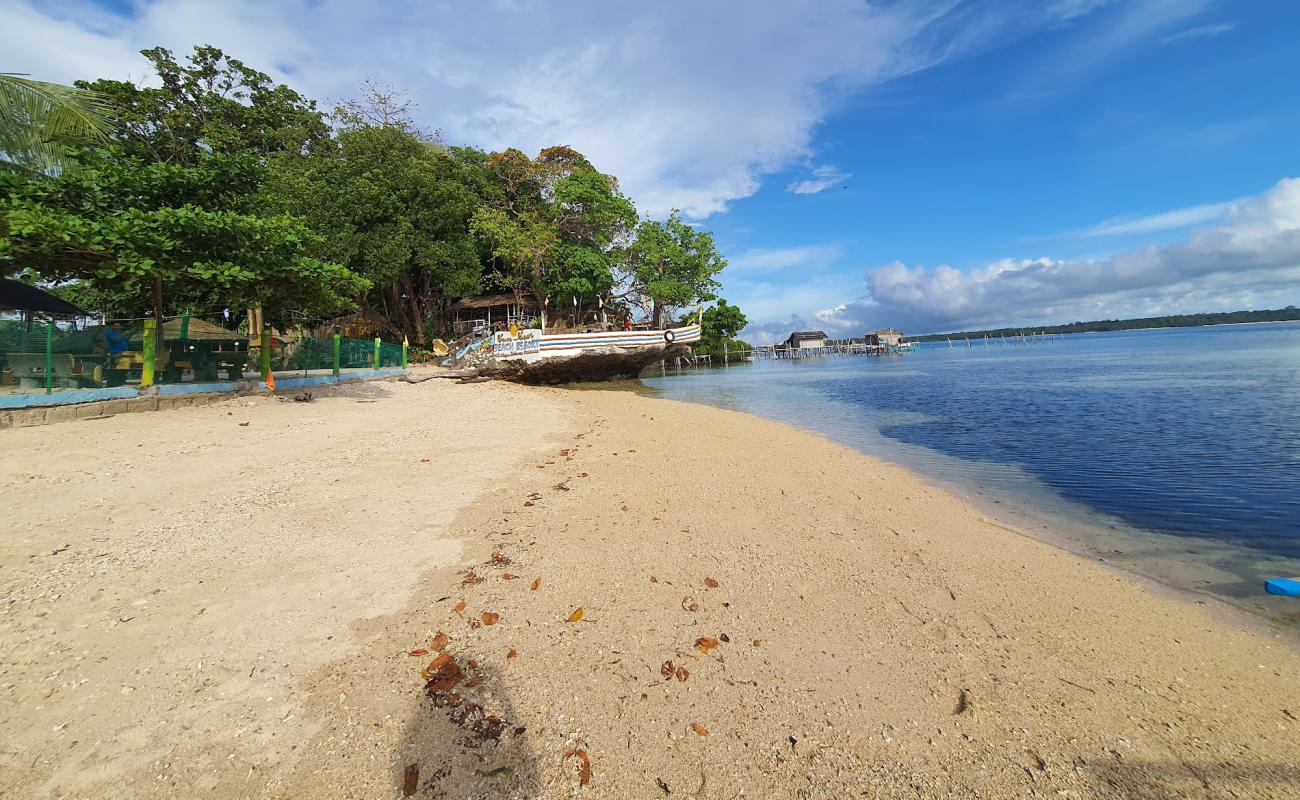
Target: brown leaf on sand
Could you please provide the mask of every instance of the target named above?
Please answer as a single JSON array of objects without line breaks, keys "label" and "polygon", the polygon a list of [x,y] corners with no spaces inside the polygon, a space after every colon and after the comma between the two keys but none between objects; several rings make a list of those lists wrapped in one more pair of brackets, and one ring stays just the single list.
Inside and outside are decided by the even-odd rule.
[{"label": "brown leaf on sand", "polygon": [[689,675],[689,671],[684,667],[678,667],[675,672],[675,676],[679,682],[684,682],[688,679]]},{"label": "brown leaf on sand", "polygon": [[568,622],[577,622],[584,618],[584,609],[579,606],[567,619]]},{"label": "brown leaf on sand", "polygon": [[500,616],[497,612],[484,611],[481,615],[482,622],[486,626],[495,625],[498,621]]},{"label": "brown leaf on sand", "polygon": [[462,585],[472,585],[482,583],[485,579],[476,574],[475,570],[470,569],[466,574],[462,581]]},{"label": "brown leaf on sand", "polygon": [[676,668],[672,660],[666,660],[661,666],[661,675],[666,679],[670,679],[674,674]]},{"label": "brown leaf on sand", "polygon": [[530,507],[535,506],[535,502],[531,500],[527,500],[529,501],[525,501],[523,505],[526,507]]},{"label": "brown leaf on sand", "polygon": [[712,637],[701,637],[696,640],[695,645],[696,649],[703,653],[707,653],[711,650],[719,646],[718,640]]},{"label": "brown leaf on sand", "polygon": [[430,694],[447,691],[454,687],[460,680],[462,671],[450,653],[443,653],[433,660],[422,671],[420,676],[426,680],[425,690]]},{"label": "brown leaf on sand", "polygon": [[418,763],[413,763],[406,766],[403,775],[402,797],[410,797],[414,795],[418,789],[420,769]]},{"label": "brown leaf on sand", "polygon": [[512,580],[519,577],[510,573],[503,573],[502,579],[507,581]]},{"label": "brown leaf on sand", "polygon": [[709,730],[702,725],[698,723],[692,723],[691,727],[694,732],[698,735],[703,737],[709,735]]},{"label": "brown leaf on sand", "polygon": [[690,596],[683,596],[681,603],[681,607],[685,610],[694,612],[699,610],[699,606]]},{"label": "brown leaf on sand", "polygon": [[420,647],[409,652],[409,656],[419,656],[428,655],[429,651]]},{"label": "brown leaf on sand", "polygon": [[718,588],[719,584],[716,580],[711,577],[706,577],[704,580],[704,585],[708,588]]},{"label": "brown leaf on sand", "polygon": [[729,643],[731,638],[725,633],[720,633],[718,638],[724,643]]},{"label": "brown leaf on sand", "polygon": [[517,651],[512,647],[508,652],[506,656],[507,659],[512,659],[517,657],[518,655]]},{"label": "brown leaf on sand", "polygon": [[435,651],[441,651],[446,647],[450,640],[449,636],[442,631],[438,631],[434,638],[431,640],[430,647]]},{"label": "brown leaf on sand", "polygon": [[461,685],[464,689],[474,688],[482,684],[485,680],[485,676],[480,674],[473,677]]},{"label": "brown leaf on sand", "polygon": [[653,583],[657,583],[658,581],[656,576],[652,575],[650,577],[650,582]]},{"label": "brown leaf on sand", "polygon": [[431,459],[427,458],[421,458],[419,463],[429,463]]},{"label": "brown leaf on sand", "polygon": [[238,423],[240,427],[246,427],[250,425],[250,422],[240,422],[242,423]]},{"label": "brown leaf on sand", "polygon": [[531,591],[535,591],[541,586],[541,580],[539,576],[532,582],[531,587]]},{"label": "brown leaf on sand", "polygon": [[589,757],[584,749],[565,749],[562,760],[566,760],[571,757],[577,757],[579,764],[578,770],[580,785],[585,786],[589,784],[591,777],[591,771]]},{"label": "brown leaf on sand", "polygon": [[453,612],[460,613],[464,611],[466,607],[466,602],[462,600],[457,605],[453,607]]}]

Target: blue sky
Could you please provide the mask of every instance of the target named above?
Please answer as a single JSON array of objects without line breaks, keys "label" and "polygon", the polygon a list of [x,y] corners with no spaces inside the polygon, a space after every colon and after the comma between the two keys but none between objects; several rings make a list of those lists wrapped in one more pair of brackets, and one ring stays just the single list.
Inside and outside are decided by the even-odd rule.
[{"label": "blue sky", "polygon": [[323,101],[349,97],[366,76],[407,89],[419,104],[420,122],[458,142],[490,148],[572,144],[621,181],[643,212],[661,216],[675,206],[714,231],[729,263],[723,293],[750,313],[750,338],[768,342],[802,326],[845,335],[888,324],[909,332],[1300,304],[1300,181],[1300,68],[1300,3],[1211,0],[899,0],[879,3],[827,0],[802,8],[786,2],[621,4],[532,0],[358,4],[339,0],[114,2],[0,0],[0,68],[58,81],[100,76],[145,78],[138,49],[161,44],[183,52],[196,43],[212,43]]}]

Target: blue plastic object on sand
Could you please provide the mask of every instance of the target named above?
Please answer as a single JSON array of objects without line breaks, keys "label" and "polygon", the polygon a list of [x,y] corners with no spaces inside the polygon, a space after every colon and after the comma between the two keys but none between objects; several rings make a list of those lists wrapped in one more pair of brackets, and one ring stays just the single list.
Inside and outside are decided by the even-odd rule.
[{"label": "blue plastic object on sand", "polygon": [[1300,578],[1274,578],[1266,581],[1266,593],[1276,595],[1300,597]]}]

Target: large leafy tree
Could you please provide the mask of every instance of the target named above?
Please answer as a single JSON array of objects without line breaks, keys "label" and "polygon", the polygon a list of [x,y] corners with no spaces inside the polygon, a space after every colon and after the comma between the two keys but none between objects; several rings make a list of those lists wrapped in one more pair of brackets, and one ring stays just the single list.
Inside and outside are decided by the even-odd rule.
[{"label": "large leafy tree", "polygon": [[16,75],[0,74],[0,165],[25,174],[57,174],[75,167],[76,162],[66,158],[65,145],[78,142],[105,142],[111,126],[108,116],[110,107],[105,98],[93,91],[35,80]]},{"label": "large leafy tree", "polygon": [[297,219],[251,213],[246,200],[255,189],[260,170],[252,159],[211,154],[192,166],[159,163],[143,165],[107,150],[81,154],[82,169],[55,179],[33,180],[11,175],[0,177],[0,258],[9,271],[26,268],[44,282],[81,281],[84,290],[104,294],[106,304],[119,313],[179,311],[189,307],[264,306],[271,320],[284,321],[300,313],[331,313],[350,306],[350,296],[364,291],[367,283],[339,265],[305,256],[313,241],[313,234]]},{"label": "large leafy tree", "polygon": [[676,310],[714,300],[720,285],[716,277],[727,264],[718,251],[710,232],[697,229],[681,220],[675,210],[666,221],[643,220],[636,230],[636,239],[627,252],[627,268],[632,295],[647,303],[654,327],[662,327]]},{"label": "large leafy tree", "polygon": [[166,48],[154,48],[141,52],[152,64],[161,85],[151,86],[108,80],[77,84],[104,98],[111,108],[111,116],[118,127],[114,137],[126,156],[144,161],[193,165],[210,153],[266,157],[278,153],[304,153],[329,141],[329,127],[313,102],[285,85],[274,83],[269,76],[211,46],[197,46],[184,65]]},{"label": "large leafy tree", "polygon": [[271,319],[285,320],[292,313],[328,314],[350,305],[350,297],[363,291],[367,283],[334,262],[312,256],[313,234],[296,219],[267,211],[260,202],[268,158],[280,154],[308,152],[328,142],[328,127],[311,102],[213,47],[198,47],[184,66],[163,48],[143,52],[157,70],[158,87],[111,81],[77,85],[103,99],[114,126],[109,146],[82,147],[76,157],[82,169],[42,180],[26,180],[10,175],[0,189],[0,265],[7,273],[22,269],[45,281],[80,280],[84,291],[101,296],[115,310],[152,308],[156,314],[201,303],[207,306],[264,305]]},{"label": "large leafy tree", "polygon": [[483,269],[477,241],[470,233],[470,222],[481,201],[483,175],[472,152],[446,149],[411,132],[405,125],[363,125],[340,132],[334,141],[307,158],[283,156],[276,160],[265,195],[270,206],[299,216],[322,236],[317,256],[341,263],[370,282],[373,288],[361,298],[362,311],[375,326],[395,336],[410,335],[418,344],[427,342],[431,328],[441,327],[450,299],[479,291],[483,284]]},{"label": "large leafy tree", "polygon": [[615,267],[638,219],[634,205],[621,191],[616,178],[599,172],[583,155],[569,146],[555,146],[542,150],[535,160],[514,149],[492,154],[486,161],[493,182],[485,197],[490,207],[476,216],[474,230],[487,243],[495,260],[500,283],[520,295],[530,293],[543,308],[562,308],[575,301],[601,307],[602,313],[615,285]]}]

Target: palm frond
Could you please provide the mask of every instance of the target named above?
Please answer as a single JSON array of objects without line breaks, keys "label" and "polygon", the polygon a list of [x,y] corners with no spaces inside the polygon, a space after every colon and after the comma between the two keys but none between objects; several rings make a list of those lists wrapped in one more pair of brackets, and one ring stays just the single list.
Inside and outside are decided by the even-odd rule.
[{"label": "palm frond", "polygon": [[34,172],[56,173],[68,168],[62,153],[62,144],[72,140],[104,141],[111,126],[111,106],[104,97],[92,91],[13,75],[0,74],[0,157],[21,169]]}]

